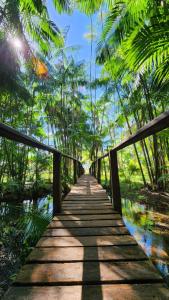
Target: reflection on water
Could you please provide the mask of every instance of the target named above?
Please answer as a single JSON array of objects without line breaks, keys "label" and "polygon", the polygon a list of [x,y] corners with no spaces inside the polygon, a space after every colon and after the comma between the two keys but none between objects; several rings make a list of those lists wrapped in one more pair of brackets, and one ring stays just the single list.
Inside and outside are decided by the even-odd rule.
[{"label": "reflection on water", "polygon": [[0,239],[5,240],[6,236],[6,232],[10,239],[10,233],[11,229],[14,232],[18,231],[23,243],[28,239],[32,241],[34,247],[34,242],[36,242],[48,225],[52,218],[53,204],[53,200],[51,196],[47,196],[45,197],[39,198],[35,200],[25,200],[21,202],[16,204],[8,202],[0,202],[0,220],[1,218],[0,227]]},{"label": "reflection on water", "polygon": [[9,202],[1,202],[0,205],[0,240],[2,240],[4,246],[6,238],[10,238],[12,242],[12,237],[10,237],[11,233],[14,233],[18,235],[23,244],[28,238],[31,243],[33,247],[34,244],[41,235],[48,225],[52,218],[53,205],[53,201],[51,196],[47,196],[45,197],[39,198],[35,200],[25,200],[19,203]]},{"label": "reflection on water", "polygon": [[[165,231],[169,224],[164,224],[162,220],[166,219],[169,212],[165,212],[164,215],[159,213],[152,207],[150,207],[145,204],[139,204],[141,203],[131,201],[127,199],[123,199],[123,213],[124,221],[130,232],[136,239],[137,241],[142,247],[146,253],[152,260],[165,279],[169,286],[169,231]],[[158,224],[162,224],[162,227],[158,226]]]},{"label": "reflection on water", "polygon": [[51,195],[46,197],[37,199],[38,200],[25,200],[22,202],[1,202],[0,205],[0,271],[0,295],[2,290],[5,291],[10,285],[13,281],[21,266],[25,261],[26,258],[39,239],[42,234],[51,220],[52,216],[53,201]]},{"label": "reflection on water", "polygon": [[37,211],[45,213],[45,214],[50,216],[52,214],[53,206],[53,201],[51,196],[44,196],[46,197],[39,198],[36,200],[30,199],[32,200],[24,200],[20,202],[16,201],[17,202],[11,201],[13,202],[7,201],[9,202],[0,202],[0,215],[4,220],[9,217],[11,220],[15,220],[19,217],[32,211],[32,210]]}]

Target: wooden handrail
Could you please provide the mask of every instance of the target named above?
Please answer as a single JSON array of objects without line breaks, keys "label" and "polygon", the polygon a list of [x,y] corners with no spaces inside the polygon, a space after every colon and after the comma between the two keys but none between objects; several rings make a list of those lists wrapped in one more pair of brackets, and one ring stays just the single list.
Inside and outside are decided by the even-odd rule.
[{"label": "wooden handrail", "polygon": [[66,154],[62,153],[55,148],[44,144],[35,139],[35,138],[27,136],[26,134],[22,133],[15,129],[3,123],[0,123],[0,136],[26,145],[36,148],[53,153],[59,153],[64,157],[74,160],[78,161],[77,159]]},{"label": "wooden handrail", "polygon": [[61,158],[64,157],[73,160],[74,166],[74,180],[76,179],[77,181],[77,176],[82,174],[82,172],[78,172],[77,168],[77,164],[83,171],[83,168],[80,161],[66,154],[62,153],[56,149],[52,147],[46,145],[38,141],[34,138],[30,137],[7,125],[2,123],[0,123],[0,136],[19,143],[46,151],[47,151],[53,154],[53,214],[61,213],[61,200],[62,196],[61,185]]},{"label": "wooden handrail", "polygon": [[110,151],[118,151],[143,139],[161,131],[169,127],[169,111],[165,111],[167,112],[163,113],[158,117],[157,117],[148,123],[138,130],[135,134],[131,135],[119,144],[113,148],[108,152],[96,160],[105,158],[109,156],[110,155]]},{"label": "wooden handrail", "polygon": [[121,203],[120,188],[118,170],[117,152],[133,144],[159,132],[169,127],[169,111],[166,111],[159,116],[148,123],[138,130],[135,134],[131,135],[116,146],[108,152],[93,162],[90,168],[90,170],[91,174],[95,176],[96,172],[95,173],[96,166],[98,166],[98,170],[97,177],[99,183],[100,181],[100,176],[101,160],[107,157],[109,157],[110,161],[110,171],[111,185],[113,197],[114,205],[114,207],[120,214],[122,210]]}]

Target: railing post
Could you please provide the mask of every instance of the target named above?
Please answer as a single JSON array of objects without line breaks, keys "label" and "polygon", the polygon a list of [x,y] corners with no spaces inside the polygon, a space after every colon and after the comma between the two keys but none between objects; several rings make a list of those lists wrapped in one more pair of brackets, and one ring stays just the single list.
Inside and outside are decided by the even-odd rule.
[{"label": "railing post", "polygon": [[97,177],[98,182],[100,185],[101,181],[101,159],[98,159],[97,163],[98,163]]},{"label": "railing post", "polygon": [[118,151],[112,150],[110,152],[110,170],[111,182],[111,186],[113,198],[114,209],[120,213],[121,215],[122,213],[122,208],[121,199],[120,186],[118,170],[117,152]]},{"label": "railing post", "polygon": [[93,175],[96,179],[96,162],[94,162],[93,165]]},{"label": "railing post", "polygon": [[91,165],[91,176],[93,176],[93,162]]},{"label": "railing post", "polygon": [[[77,161],[75,160],[73,160],[73,164],[74,174],[74,184],[76,184],[77,180],[77,172],[78,174],[77,170],[78,172],[77,167]],[[78,175],[79,177],[79,174]]]},{"label": "railing post", "polygon": [[61,153],[57,152],[53,153],[53,215],[55,215],[61,213],[61,200],[62,196],[61,185]]},{"label": "railing post", "polygon": [[79,161],[79,177],[83,175],[84,173],[84,169],[81,163]]},{"label": "railing post", "polygon": [[80,164],[78,160],[77,165],[77,178],[81,177],[80,176]]}]

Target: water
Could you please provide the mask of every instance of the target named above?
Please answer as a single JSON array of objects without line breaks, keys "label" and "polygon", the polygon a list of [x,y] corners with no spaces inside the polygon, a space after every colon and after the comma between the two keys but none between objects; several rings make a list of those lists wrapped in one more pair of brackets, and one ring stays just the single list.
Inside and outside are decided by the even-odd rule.
[{"label": "water", "polygon": [[10,232],[10,226],[13,231],[19,231],[20,237],[24,244],[26,239],[32,238],[36,241],[41,235],[52,218],[53,205],[53,201],[51,196],[39,198],[36,200],[25,200],[21,202],[16,204],[8,202],[0,202],[0,215],[1,223],[0,225],[1,229],[0,238],[5,239],[6,231],[3,229],[8,229]]},{"label": "water", "polygon": [[36,244],[52,218],[53,200],[51,196],[46,196],[48,197],[43,197],[36,200],[25,200],[19,203],[9,202],[1,202],[0,205],[0,298],[1,296],[1,290],[3,294],[15,279],[16,275],[21,267],[24,263],[26,258]]},{"label": "water", "polygon": [[169,285],[169,210],[164,211],[164,209],[160,212],[155,210],[154,206],[149,205],[131,201],[131,200],[127,199],[123,199],[123,215],[124,221],[131,234],[132,234],[143,249],[147,255],[153,262],[162,275],[168,285]]}]

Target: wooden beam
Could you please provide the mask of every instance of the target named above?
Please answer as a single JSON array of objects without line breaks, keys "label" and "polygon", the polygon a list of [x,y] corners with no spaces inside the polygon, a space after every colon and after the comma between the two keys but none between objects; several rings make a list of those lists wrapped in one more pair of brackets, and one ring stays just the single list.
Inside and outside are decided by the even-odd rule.
[{"label": "wooden beam", "polygon": [[74,175],[73,173],[74,177],[74,184],[78,183],[77,182],[77,172],[78,174],[77,170],[78,172],[77,168],[78,166],[77,165],[77,161],[75,160],[73,160],[73,169]]},{"label": "wooden beam", "polygon": [[110,170],[111,182],[111,186],[113,198],[114,209],[121,214],[122,214],[122,208],[121,199],[120,186],[118,170],[117,152],[118,151],[113,150],[111,151],[110,152]]},{"label": "wooden beam", "polygon": [[56,150],[57,149],[48,146],[38,141],[34,138],[27,136],[27,135],[20,132],[13,128],[2,123],[0,123],[0,136],[1,136],[14,141],[25,144],[26,145],[40,149],[50,152],[54,153],[55,152],[60,152]]},{"label": "wooden beam", "polygon": [[[25,145],[40,149],[46,151],[53,153],[61,153],[61,152],[54,148],[46,145],[45,144],[40,142],[34,138],[32,137],[27,136],[26,134],[22,133],[15,129],[5,124],[1,123],[0,124],[0,136],[1,136],[10,140],[12,140],[19,143],[25,144]],[[70,159],[78,161],[77,159],[70,156],[62,153],[62,156]]]},{"label": "wooden beam", "polygon": [[[131,135],[114,148],[112,150],[118,151],[143,139],[159,132],[169,127],[169,111],[165,111],[167,112],[161,114],[160,116],[154,119],[144,126],[138,130],[135,134]],[[102,159],[109,156],[109,152],[104,155],[100,157]]]},{"label": "wooden beam", "polygon": [[54,216],[57,214],[61,213],[62,206],[61,203],[62,199],[61,184],[61,154],[59,153],[54,153],[53,156],[53,214]]},{"label": "wooden beam", "polygon": [[101,159],[98,159],[97,163],[98,163],[97,174],[97,178],[99,185],[101,182]]}]

